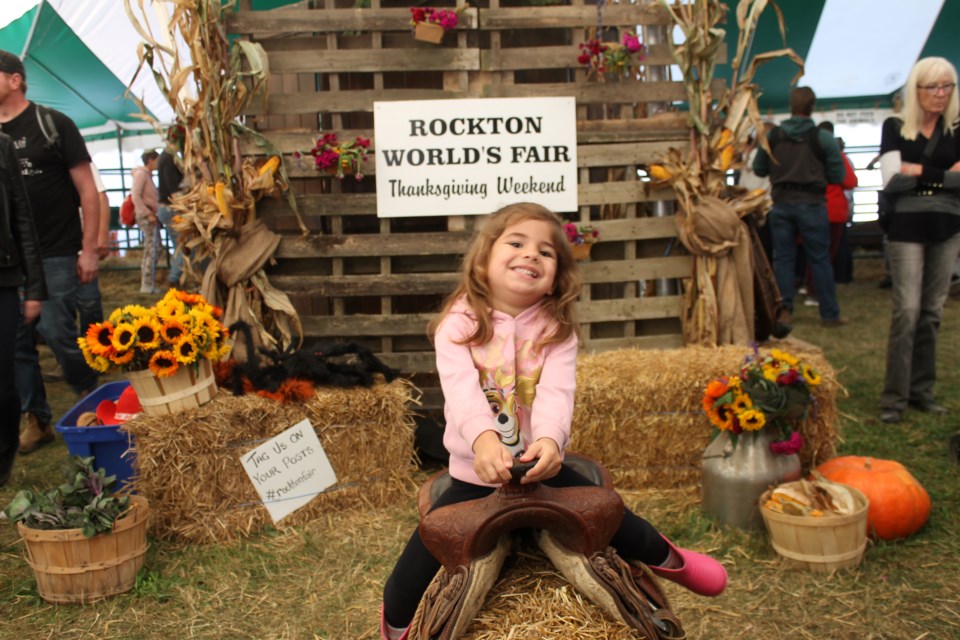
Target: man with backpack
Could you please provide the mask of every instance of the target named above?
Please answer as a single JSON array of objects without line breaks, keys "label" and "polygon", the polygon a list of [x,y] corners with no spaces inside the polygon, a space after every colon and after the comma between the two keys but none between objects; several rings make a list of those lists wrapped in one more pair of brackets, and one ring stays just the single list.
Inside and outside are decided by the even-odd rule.
[{"label": "man with backpack", "polygon": [[826,203],[826,188],[828,183],[843,183],[845,167],[836,141],[832,134],[817,127],[811,117],[816,99],[814,92],[809,87],[797,87],[791,94],[791,117],[766,135],[774,159],[761,147],[753,163],[756,176],[769,176],[774,206],[769,216],[773,245],[774,270],[787,315],[780,320],[790,324],[796,288],[797,241],[800,237],[818,297],[821,322],[824,327],[837,327],[848,323],[848,319],[840,314],[832,266],[829,257],[830,229]]},{"label": "man with backpack", "polygon": [[[48,298],[42,305],[41,318],[36,327],[20,325],[17,336],[16,357],[17,362],[16,381],[27,423],[20,437],[20,453],[29,453],[54,439],[51,423],[53,418],[42,379],[34,330],[39,331],[61,366],[64,378],[81,398],[95,388],[98,376],[85,362],[77,343],[77,289],[80,284],[90,282],[97,276],[99,263],[100,202],[91,169],[91,159],[76,125],[63,114],[26,100],[27,80],[24,65],[15,54],[0,50],[0,129],[12,138],[36,224]],[[77,214],[80,206],[83,220]]]}]

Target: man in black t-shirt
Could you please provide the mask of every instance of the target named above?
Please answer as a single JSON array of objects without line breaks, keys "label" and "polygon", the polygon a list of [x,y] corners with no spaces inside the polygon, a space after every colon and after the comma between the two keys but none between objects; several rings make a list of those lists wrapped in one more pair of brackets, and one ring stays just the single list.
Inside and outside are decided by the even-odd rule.
[{"label": "man in black t-shirt", "polygon": [[[95,279],[98,271],[99,198],[91,170],[91,160],[82,137],[74,123],[62,113],[37,106],[26,99],[27,80],[24,66],[17,56],[0,49],[0,130],[12,137],[36,224],[48,298],[43,304],[40,321],[36,328],[54,353],[68,383],[81,397],[94,389],[98,376],[85,362],[77,344],[77,286]],[[21,325],[17,338],[17,384],[23,412],[27,413],[27,423],[20,440],[20,453],[28,453],[53,440],[52,417],[41,375],[33,327]],[[83,225],[77,213],[78,207],[82,209]]]}]

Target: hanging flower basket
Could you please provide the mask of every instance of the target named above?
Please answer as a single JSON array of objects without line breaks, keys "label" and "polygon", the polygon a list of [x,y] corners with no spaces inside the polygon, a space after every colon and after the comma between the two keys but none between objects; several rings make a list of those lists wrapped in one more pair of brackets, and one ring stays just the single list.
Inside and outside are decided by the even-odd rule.
[{"label": "hanging flower basket", "polygon": [[585,261],[589,259],[593,243],[585,243],[581,244],[573,245],[571,247],[574,259],[578,261]]},{"label": "hanging flower basket", "polygon": [[427,22],[421,22],[415,25],[414,36],[416,40],[435,44],[439,44],[442,42],[445,32],[444,28],[438,24]]}]

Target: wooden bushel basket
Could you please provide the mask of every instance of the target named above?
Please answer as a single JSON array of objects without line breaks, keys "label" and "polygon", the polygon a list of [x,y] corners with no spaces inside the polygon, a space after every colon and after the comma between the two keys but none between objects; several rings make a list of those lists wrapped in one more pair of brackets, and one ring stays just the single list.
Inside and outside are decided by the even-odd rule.
[{"label": "wooden bushel basket", "polygon": [[435,23],[427,22],[420,22],[415,25],[414,39],[434,44],[440,44],[444,38],[445,30],[441,26]]},{"label": "wooden bushel basket", "polygon": [[205,358],[198,361],[197,368],[191,365],[181,366],[173,376],[159,378],[148,370],[130,372],[126,374],[137,395],[144,412],[150,415],[167,415],[197,408],[213,399],[217,391],[211,362]]},{"label": "wooden bushel basket", "polygon": [[861,562],[867,543],[867,519],[868,501],[862,492],[852,487],[848,487],[858,507],[854,514],[819,517],[796,516],[776,512],[763,506],[772,493],[769,489],[759,499],[761,513],[775,551],[786,560],[786,565],[818,572],[828,572],[857,565]]},{"label": "wooden bushel basket", "polygon": [[115,522],[113,531],[86,538],[80,529],[54,530],[31,529],[18,522],[18,530],[26,545],[27,559],[35,574],[39,594],[43,600],[53,603],[87,603],[128,591],[133,588],[137,574],[142,566],[147,548],[146,533],[149,516],[148,500],[133,494],[130,498],[130,510]]}]

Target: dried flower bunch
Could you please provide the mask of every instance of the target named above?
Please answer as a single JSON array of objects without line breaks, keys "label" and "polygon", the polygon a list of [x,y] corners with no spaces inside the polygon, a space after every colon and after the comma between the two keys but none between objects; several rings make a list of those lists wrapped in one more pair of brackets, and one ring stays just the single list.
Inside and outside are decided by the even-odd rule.
[{"label": "dried flower bunch", "polygon": [[201,295],[170,289],[164,297],[151,308],[131,304],[114,310],[106,321],[90,325],[85,335],[77,340],[88,366],[103,374],[115,368],[125,371],[140,371],[148,368],[157,377],[171,376],[182,366],[194,365],[201,357],[215,362],[229,354],[230,347],[226,342],[229,335],[228,329],[220,322],[222,311],[217,307],[210,305]]},{"label": "dried flower bunch", "polygon": [[637,35],[632,32],[628,32],[623,35],[621,42],[602,42],[596,37],[579,44],[580,52],[577,61],[588,68],[588,74],[596,74],[601,77],[607,73],[623,73],[627,70],[633,70],[633,74],[638,74],[640,62],[644,60],[644,48]]},{"label": "dried flower bunch", "polygon": [[437,9],[430,7],[410,7],[412,27],[424,22],[437,24],[442,27],[444,31],[448,31],[456,27],[458,23],[458,11],[442,9]]},{"label": "dried flower bunch", "polygon": [[804,443],[801,434],[793,428],[805,417],[808,409],[815,402],[809,388],[821,384],[821,378],[816,371],[787,352],[774,349],[764,356],[756,349],[746,358],[739,374],[715,379],[708,384],[702,400],[702,406],[712,424],[719,429],[729,431],[736,437],[745,432],[755,432],[768,427],[779,430],[781,440],[771,443],[771,449],[774,453],[786,455],[797,453]]},{"label": "dried flower bunch", "polygon": [[571,245],[591,244],[597,242],[600,232],[589,225],[576,225],[575,223],[569,222],[564,225],[564,230],[567,238]]},{"label": "dried flower bunch", "polygon": [[339,141],[336,133],[330,132],[325,134],[318,138],[314,146],[309,152],[315,159],[315,166],[317,170],[325,171],[335,174],[337,178],[342,180],[346,174],[352,173],[357,181],[363,180],[362,166],[367,156],[370,140],[357,135],[353,141],[343,142]]}]

